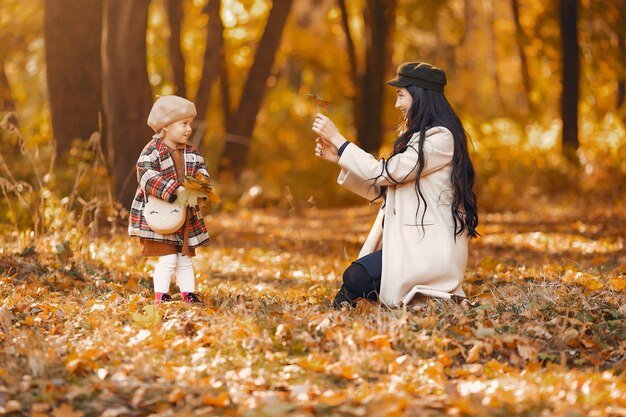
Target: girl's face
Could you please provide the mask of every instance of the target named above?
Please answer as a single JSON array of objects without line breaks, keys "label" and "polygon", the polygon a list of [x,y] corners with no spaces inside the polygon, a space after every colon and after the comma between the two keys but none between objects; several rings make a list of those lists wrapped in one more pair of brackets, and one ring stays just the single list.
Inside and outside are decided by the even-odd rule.
[{"label": "girl's face", "polygon": [[192,132],[191,124],[193,120],[193,117],[188,117],[174,122],[167,126],[163,128],[165,134],[163,139],[166,144],[174,149],[178,144],[185,144],[190,136]]},{"label": "girl's face", "polygon": [[413,102],[413,98],[412,97],[406,88],[401,88],[396,89],[397,97],[395,107],[396,109],[400,110],[405,120],[410,109]]}]

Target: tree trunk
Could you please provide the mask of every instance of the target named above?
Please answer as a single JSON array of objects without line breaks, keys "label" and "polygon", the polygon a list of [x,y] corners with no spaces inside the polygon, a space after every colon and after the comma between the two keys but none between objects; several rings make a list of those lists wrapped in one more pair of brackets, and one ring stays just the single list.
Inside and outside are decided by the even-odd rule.
[{"label": "tree trunk", "polygon": [[396,1],[368,0],[364,15],[365,31],[364,35],[365,45],[365,65],[359,65],[357,58],[356,48],[349,24],[349,17],[345,0],[338,0],[338,5],[341,12],[341,20],[346,39],[346,46],[350,64],[350,71],[355,87],[355,94],[353,98],[354,117],[357,133],[357,139],[362,148],[370,153],[379,149],[382,135],[381,121],[385,76],[390,66],[391,49],[389,43],[395,17]]},{"label": "tree trunk", "polygon": [[283,31],[293,0],[274,0],[263,35],[257,47],[254,60],[242,92],[234,118],[230,119],[234,121],[226,126],[227,133],[225,146],[219,162],[219,174],[229,173],[234,178],[238,178],[245,167],[251,138],[257,117],[265,92],[267,79],[270,74]]},{"label": "tree trunk", "polygon": [[517,0],[511,0],[511,3],[516,31],[516,40],[520,61],[522,80],[524,90],[523,103],[522,103],[526,113],[532,112],[531,89],[531,82],[529,72],[528,59],[525,51],[526,39],[522,26],[521,27],[519,1]]},{"label": "tree trunk", "polygon": [[103,107],[102,102],[102,86],[100,48],[102,23],[102,8],[100,0],[46,0],[44,25],[46,46],[45,50],[47,79],[51,117],[57,152],[60,154],[70,149],[72,140],[79,138],[88,139],[92,133],[99,130]]},{"label": "tree trunk", "polygon": [[342,25],[346,38],[346,46],[350,64],[350,73],[353,80],[355,83],[358,79],[358,67],[356,55],[356,49],[351,31],[349,24],[349,18],[347,9],[346,0],[338,0],[338,5],[341,12],[341,21]]},{"label": "tree trunk", "polygon": [[105,110],[107,121],[107,142],[112,163],[118,201],[122,202],[128,207],[132,201],[136,186],[136,171],[135,167],[138,156],[153,133],[147,125],[147,119],[152,103],[152,94],[147,72],[146,35],[149,0],[104,0],[104,17],[102,50]]},{"label": "tree trunk", "polygon": [[[618,83],[616,101],[616,107],[619,111],[624,105],[626,97],[626,38],[625,40],[626,27],[626,5],[623,5],[619,11],[620,15],[619,22],[617,29],[618,45],[619,70],[618,77]],[[626,115],[624,115],[624,120],[626,125]]]},{"label": "tree trunk", "polygon": [[169,45],[169,52],[176,89],[176,94],[186,98],[187,94],[185,79],[185,62],[181,47],[181,28],[183,16],[182,4],[182,0],[166,0],[166,5],[170,30]]},{"label": "tree trunk", "polygon": [[5,71],[5,63],[0,59],[0,112],[8,111],[12,111],[16,109],[8,78]]},{"label": "tree trunk", "polygon": [[191,142],[197,146],[201,143],[206,131],[206,127],[207,111],[210,105],[211,90],[214,83],[220,72],[220,59],[224,54],[223,24],[221,19],[220,12],[221,0],[210,0],[205,10],[209,17],[207,32],[205,53],[204,54],[202,74],[195,99],[198,115],[194,123],[194,132]]},{"label": "tree trunk", "polygon": [[617,93],[616,106],[618,110],[623,106],[625,101],[626,95],[626,40],[623,32],[618,34],[619,49],[619,53],[621,64],[621,74],[619,75]]},{"label": "tree trunk", "polygon": [[496,20],[496,0],[491,0],[488,5],[489,10],[487,10],[488,21],[489,47],[489,62],[488,66],[494,85],[496,105],[495,112],[501,114],[506,112],[505,105],[505,101],[502,96],[501,82],[498,70],[498,61],[497,46],[498,44],[495,24]]},{"label": "tree trunk", "polygon": [[578,14],[579,0],[559,0],[560,11],[561,39],[563,56],[562,63],[562,95],[561,99],[562,121],[562,147],[564,155],[574,160],[575,152],[579,147],[578,134],[578,112],[580,60],[577,27],[577,18]]},{"label": "tree trunk", "polygon": [[382,134],[382,114],[383,94],[386,80],[385,76],[390,65],[391,49],[389,43],[394,21],[396,4],[395,0],[391,1],[379,0],[367,0],[367,7],[364,12],[365,22],[365,67],[360,86],[357,90],[357,97],[360,93],[359,103],[361,116],[357,128],[358,139],[362,148],[369,152],[377,151],[380,146]]}]

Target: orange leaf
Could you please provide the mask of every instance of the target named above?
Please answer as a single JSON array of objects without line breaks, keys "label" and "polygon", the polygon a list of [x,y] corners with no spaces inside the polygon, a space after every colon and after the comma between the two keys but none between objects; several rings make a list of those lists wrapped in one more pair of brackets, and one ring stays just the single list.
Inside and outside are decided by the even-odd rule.
[{"label": "orange leaf", "polygon": [[55,417],[84,417],[84,413],[81,411],[74,410],[72,406],[68,404],[62,404],[60,407],[56,408],[52,411],[52,416]]},{"label": "orange leaf", "polygon": [[467,363],[471,363],[475,362],[480,358],[480,354],[483,348],[483,343],[479,342],[477,342],[469,351],[466,361]]},{"label": "orange leaf", "polygon": [[324,111],[326,112],[328,110],[328,106],[332,103],[331,102],[321,99],[317,96],[313,94],[306,94],[306,95],[311,102],[315,105],[319,107]]},{"label": "orange leaf", "polygon": [[441,351],[438,355],[438,359],[440,363],[444,365],[446,367],[450,366],[453,362],[449,357],[445,351]]},{"label": "orange leaf", "polygon": [[536,360],[538,353],[537,349],[531,345],[518,344],[517,349],[520,356],[524,359],[528,361],[536,361]]},{"label": "orange leaf", "polygon": [[183,390],[176,388],[167,396],[167,400],[171,403],[176,403],[182,400],[185,396],[185,394]]},{"label": "orange leaf", "polygon": [[346,379],[351,380],[355,379],[359,377],[359,375],[353,367],[349,365],[337,365],[339,366],[334,366],[332,369],[332,374]]},{"label": "orange leaf", "polygon": [[207,394],[202,395],[200,398],[203,404],[218,407],[226,407],[230,401],[229,396],[227,392],[222,392],[215,396]]},{"label": "orange leaf", "polygon": [[310,354],[305,358],[303,358],[298,361],[298,365],[304,369],[309,370],[316,372],[324,372],[328,364],[328,360],[324,357],[320,355],[315,354]]}]

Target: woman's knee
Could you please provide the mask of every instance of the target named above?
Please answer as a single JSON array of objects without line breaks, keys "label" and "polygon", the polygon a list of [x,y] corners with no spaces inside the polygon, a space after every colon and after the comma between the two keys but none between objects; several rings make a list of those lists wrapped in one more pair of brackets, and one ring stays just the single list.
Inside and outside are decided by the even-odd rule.
[{"label": "woman's knee", "polygon": [[343,273],[343,281],[344,285],[354,292],[361,292],[362,288],[367,286],[367,282],[371,280],[371,278],[365,269],[362,265],[356,263],[352,263]]}]

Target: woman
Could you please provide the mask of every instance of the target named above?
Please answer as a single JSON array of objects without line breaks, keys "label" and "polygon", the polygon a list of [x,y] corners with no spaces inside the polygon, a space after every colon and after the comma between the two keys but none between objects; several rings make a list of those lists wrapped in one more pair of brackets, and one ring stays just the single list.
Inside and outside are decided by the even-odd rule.
[{"label": "woman", "polygon": [[465,295],[461,286],[467,261],[468,239],[478,235],[476,229],[478,222],[476,197],[472,189],[474,182],[474,171],[467,147],[467,137],[460,121],[443,94],[446,78],[445,73],[440,69],[425,63],[408,62],[399,66],[396,78],[386,83],[397,88],[396,108],[402,112],[404,119],[390,157],[378,160],[344,138],[328,117],[318,114],[312,128],[317,134],[316,156],[339,165],[341,169],[338,183],[371,201],[382,198],[384,202],[357,260],[350,265],[343,274],[343,284],[333,302],[337,308],[345,301],[353,305],[358,297],[378,300],[389,306],[424,302],[426,297],[450,298]]}]

